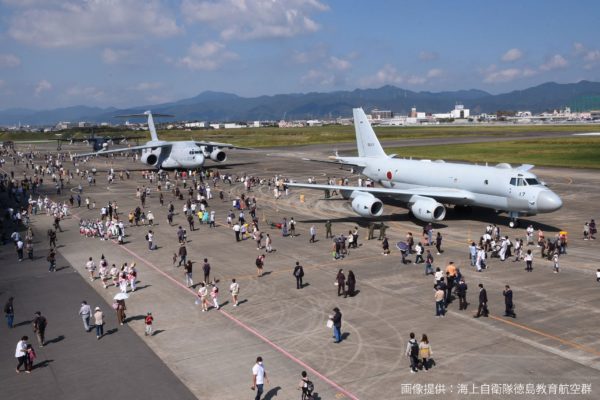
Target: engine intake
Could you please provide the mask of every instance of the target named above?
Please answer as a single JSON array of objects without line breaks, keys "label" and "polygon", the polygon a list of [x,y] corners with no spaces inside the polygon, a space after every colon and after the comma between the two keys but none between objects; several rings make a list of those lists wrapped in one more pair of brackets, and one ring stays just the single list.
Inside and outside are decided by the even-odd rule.
[{"label": "engine intake", "polygon": [[147,153],[142,155],[141,160],[144,164],[155,166],[158,161],[158,155],[157,155],[153,153]]},{"label": "engine intake", "polygon": [[223,151],[217,148],[215,148],[210,154],[210,159],[217,162],[224,162],[226,159],[226,153]]},{"label": "engine intake", "polygon": [[413,196],[410,201],[411,204],[410,209],[416,218],[423,221],[427,222],[440,221],[445,218],[446,210],[444,206],[433,199],[428,197],[420,196]]},{"label": "engine intake", "polygon": [[383,202],[371,194],[366,192],[354,191],[351,195],[352,201],[351,206],[354,211],[361,216],[366,217],[375,217],[380,216],[383,212]]}]

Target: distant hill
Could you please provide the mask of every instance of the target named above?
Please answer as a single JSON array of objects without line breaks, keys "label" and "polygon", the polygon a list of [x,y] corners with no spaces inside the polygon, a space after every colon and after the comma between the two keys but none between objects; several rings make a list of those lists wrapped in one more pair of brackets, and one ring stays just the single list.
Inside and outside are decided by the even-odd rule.
[{"label": "distant hill", "polygon": [[194,97],[174,102],[121,109],[78,106],[50,110],[38,111],[22,109],[12,109],[0,111],[0,125],[31,124],[37,125],[52,124],[61,121],[115,122],[114,115],[137,113],[150,109],[155,112],[172,114],[179,120],[225,121],[278,120],[284,118],[290,120],[345,116],[351,116],[351,108],[360,106],[369,111],[375,108],[390,110],[400,114],[407,114],[413,106],[420,111],[440,113],[451,110],[456,103],[461,103],[476,113],[494,113],[499,110],[528,110],[535,113],[564,107],[586,96],[600,96],[600,82],[581,81],[570,84],[546,83],[523,90],[518,90],[503,94],[493,95],[481,90],[467,90],[436,92],[416,92],[388,85],[375,89],[356,89],[352,91],[339,91],[323,93],[313,92],[302,94],[280,94],[271,96],[241,97],[233,94],[210,91],[204,92]]}]

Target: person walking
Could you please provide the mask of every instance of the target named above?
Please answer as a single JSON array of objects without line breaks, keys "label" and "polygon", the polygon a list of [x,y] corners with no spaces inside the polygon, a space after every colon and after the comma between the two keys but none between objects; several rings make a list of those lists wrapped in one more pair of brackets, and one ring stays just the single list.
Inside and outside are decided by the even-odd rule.
[{"label": "person walking", "polygon": [[29,339],[28,336],[22,336],[20,341],[16,344],[15,357],[18,362],[16,369],[16,374],[21,372],[20,368],[23,366],[26,373],[30,373],[30,370],[28,368],[28,353],[27,349],[28,343],[27,343]]},{"label": "person walking", "polygon": [[152,230],[149,230],[147,234],[146,235],[146,239],[148,242],[148,249],[150,250],[154,250],[156,249],[156,245],[154,243],[154,234]]},{"label": "person walking", "polygon": [[116,308],[117,320],[120,325],[124,325],[125,320],[126,316],[125,312],[127,308],[126,309],[126,305],[125,300],[120,299],[122,300],[116,300]]},{"label": "person walking", "polygon": [[84,326],[85,331],[88,332],[91,330],[90,326],[91,308],[87,303],[85,300],[83,300],[79,311],[79,315],[81,316]]},{"label": "person walking", "polygon": [[231,283],[230,286],[230,291],[232,298],[233,304],[234,302],[233,306],[236,307],[238,306],[238,298],[240,287],[239,289],[239,284],[237,283],[235,278],[233,278]]},{"label": "person walking", "polygon": [[14,304],[13,306],[14,297],[9,297],[4,307],[5,318],[7,322],[8,328],[11,329],[13,328],[14,316]]},{"label": "person walking", "polygon": [[437,255],[440,255],[443,251],[441,250],[442,240],[442,236],[440,232],[438,230],[436,237],[435,246],[437,250]]},{"label": "person walking", "polygon": [[255,263],[257,270],[257,277],[262,277],[264,265],[265,255],[263,254],[264,255],[260,255],[256,258]]},{"label": "person walking", "polygon": [[85,267],[86,269],[89,273],[90,277],[90,281],[92,281],[93,282],[95,278],[94,275],[96,269],[96,265],[91,256],[89,259],[86,264]]},{"label": "person walking", "polygon": [[204,258],[203,271],[204,276],[204,280],[203,281],[206,286],[210,281],[209,279],[210,277],[211,266],[210,265],[207,258]]},{"label": "person walking", "polygon": [[44,347],[45,343],[45,332],[47,324],[47,319],[42,315],[40,311],[38,311],[34,314],[33,325],[33,330],[37,337],[40,347]]},{"label": "person walking", "polygon": [[352,297],[355,295],[356,279],[354,274],[352,270],[349,270],[348,275],[346,281],[347,290],[346,291],[345,297],[349,296]]},{"label": "person walking", "polygon": [[316,239],[316,228],[314,224],[310,227],[309,231],[310,235],[309,243],[314,243],[316,242],[315,237]]},{"label": "person walking", "polygon": [[532,252],[529,248],[524,258],[525,262],[526,262],[526,266],[525,270],[532,273],[533,269],[532,265],[533,261],[533,257]]},{"label": "person walking", "polygon": [[184,267],[186,285],[189,287],[193,287],[194,285],[193,278],[192,280],[192,275],[193,265],[191,260],[188,260]]},{"label": "person walking", "polygon": [[412,331],[409,336],[410,338],[408,342],[406,347],[405,354],[409,359],[410,367],[410,373],[414,373],[418,372],[417,365],[418,367],[419,348],[419,344],[415,338],[415,335]]},{"label": "person walking", "polygon": [[474,316],[474,318],[479,318],[482,314],[484,317],[488,317],[489,313],[489,311],[487,305],[488,300],[487,296],[487,292],[485,288],[484,289],[483,284],[480,283],[478,286],[479,288],[479,304],[477,313]]},{"label": "person walking", "polygon": [[273,251],[272,244],[272,238],[271,238],[269,233],[266,234],[265,244],[265,248],[267,253],[271,253]]},{"label": "person walking", "polygon": [[383,250],[382,254],[385,256],[389,255],[390,253],[389,242],[387,237],[384,237],[382,243],[382,250]]},{"label": "person walking", "polygon": [[466,294],[468,289],[468,287],[463,278],[462,277],[459,281],[458,285],[456,287],[456,293],[459,299],[459,310],[466,310],[468,305],[466,298]]},{"label": "person walking", "polygon": [[198,305],[198,301],[201,304],[202,308],[202,312],[204,312],[208,311],[208,290],[204,282],[199,282],[200,287],[198,291],[198,296],[199,300],[196,301]]},{"label": "person walking", "polygon": [[435,273],[432,266],[434,259],[432,255],[430,250],[426,250],[425,265],[425,274],[426,276],[430,274],[434,275]]},{"label": "person walking", "polygon": [[213,285],[210,295],[213,301],[213,305],[216,310],[219,310],[219,306],[218,297],[219,290],[217,286],[213,282]]},{"label": "person walking", "polygon": [[256,364],[253,366],[252,371],[253,377],[251,389],[256,391],[255,400],[260,400],[264,389],[265,380],[268,384],[269,382],[263,363],[263,359],[259,356],[256,360]]},{"label": "person walking", "polygon": [[327,220],[325,224],[326,234],[326,239],[331,238],[333,238],[332,231],[332,224],[330,220]]},{"label": "person walking", "polygon": [[555,250],[552,258],[553,264],[553,271],[554,273],[558,273],[560,272],[559,263],[559,252],[556,250]]},{"label": "person walking", "polygon": [[341,334],[342,314],[337,306],[333,310],[334,314],[330,317],[333,323],[333,331],[334,339],[335,337],[334,343],[340,343],[342,339]]},{"label": "person walking", "polygon": [[300,265],[299,261],[296,261],[296,264],[293,271],[293,274],[296,279],[296,283],[297,289],[301,289],[303,288],[303,284],[302,279],[303,281],[304,271],[302,265]]},{"label": "person walking", "polygon": [[99,306],[97,306],[96,308],[95,306],[94,317],[94,321],[96,333],[97,340],[98,340],[103,336],[104,332],[103,328],[105,323],[104,319],[104,315]]},{"label": "person walking", "polygon": [[181,243],[179,249],[178,248],[179,261],[177,267],[180,267],[183,262],[184,266],[186,265],[187,254],[187,250],[185,244],[183,243]]},{"label": "person walking", "polygon": [[152,336],[153,334],[153,323],[154,319],[151,312],[148,312],[146,316],[144,321],[145,323],[145,336]]},{"label": "person walking", "polygon": [[512,290],[509,285],[506,285],[504,291],[503,289],[503,294],[505,302],[505,312],[504,316],[509,317],[516,318],[516,315],[514,311],[513,297],[513,293]]},{"label": "person walking", "polygon": [[53,248],[52,247],[49,251],[47,258],[48,264],[49,262],[49,267],[48,271],[51,272],[55,272],[56,270],[56,254]]},{"label": "person walking", "polygon": [[430,366],[430,359],[432,354],[431,347],[429,343],[427,335],[423,334],[422,337],[421,341],[419,344],[419,359],[421,360],[423,367],[426,371],[428,371]]},{"label": "person walking", "polygon": [[444,317],[445,310],[444,307],[444,300],[445,294],[441,287],[439,285],[434,285],[434,295],[436,311],[436,317]]},{"label": "person walking", "polygon": [[345,295],[345,284],[346,278],[343,272],[343,269],[339,269],[339,270],[336,277],[336,285],[338,289],[338,296]]}]

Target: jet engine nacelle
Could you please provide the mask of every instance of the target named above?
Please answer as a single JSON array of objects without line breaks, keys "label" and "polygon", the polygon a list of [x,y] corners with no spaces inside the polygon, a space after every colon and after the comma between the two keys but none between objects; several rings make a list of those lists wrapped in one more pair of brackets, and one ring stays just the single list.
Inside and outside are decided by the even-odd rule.
[{"label": "jet engine nacelle", "polygon": [[143,153],[141,157],[141,161],[146,164],[148,165],[155,166],[158,162],[159,157],[160,153],[160,150],[156,151]]},{"label": "jet engine nacelle", "polygon": [[224,162],[226,159],[226,153],[223,151],[217,148],[215,148],[210,154],[210,159],[217,162]]},{"label": "jet engine nacelle", "polygon": [[383,212],[383,202],[371,194],[366,192],[354,191],[351,195],[352,201],[351,205],[353,210],[358,214],[363,217],[375,217],[380,216]]},{"label": "jet engine nacelle", "polygon": [[428,197],[422,196],[413,196],[409,203],[413,203],[411,204],[410,209],[416,218],[423,221],[427,222],[440,221],[444,219],[446,212],[446,210],[444,206],[433,199]]}]

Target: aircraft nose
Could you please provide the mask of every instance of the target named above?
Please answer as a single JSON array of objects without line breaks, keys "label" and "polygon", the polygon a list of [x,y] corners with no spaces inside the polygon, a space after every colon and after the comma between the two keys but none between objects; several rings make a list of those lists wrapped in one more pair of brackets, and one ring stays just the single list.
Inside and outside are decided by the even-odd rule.
[{"label": "aircraft nose", "polygon": [[539,193],[537,199],[537,207],[538,211],[543,212],[551,212],[557,210],[562,207],[562,201],[558,195],[553,192],[549,190],[544,190]]}]

